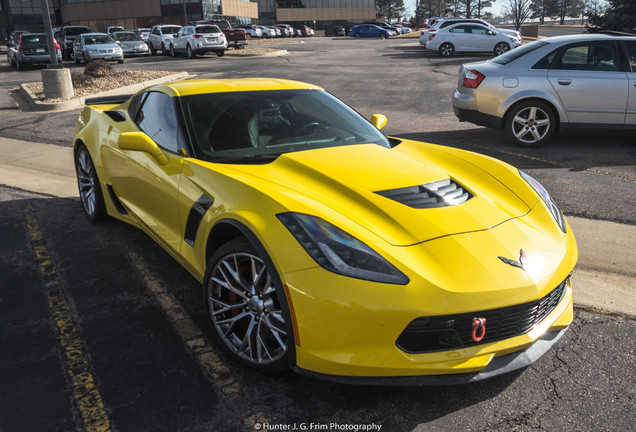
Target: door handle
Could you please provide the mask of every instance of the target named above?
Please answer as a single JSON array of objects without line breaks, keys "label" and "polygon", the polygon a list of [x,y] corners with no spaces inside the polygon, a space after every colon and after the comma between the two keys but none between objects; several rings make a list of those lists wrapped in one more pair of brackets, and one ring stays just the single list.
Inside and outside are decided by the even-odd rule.
[{"label": "door handle", "polygon": [[571,80],[567,79],[558,79],[558,81],[557,81],[560,85],[564,85],[566,86],[571,84]]}]

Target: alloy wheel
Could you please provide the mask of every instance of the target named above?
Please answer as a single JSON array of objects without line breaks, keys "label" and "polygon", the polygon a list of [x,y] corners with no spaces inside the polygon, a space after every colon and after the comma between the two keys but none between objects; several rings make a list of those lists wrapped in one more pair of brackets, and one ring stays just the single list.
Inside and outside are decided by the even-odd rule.
[{"label": "alloy wheel", "polygon": [[262,259],[256,255],[248,252],[235,252],[224,256],[217,261],[208,278],[206,293],[209,314],[213,325],[218,335],[229,350],[243,361],[254,366],[268,366],[282,359],[288,351],[288,341],[283,312],[279,303],[275,283]]},{"label": "alloy wheel", "polygon": [[533,145],[537,144],[547,136],[550,131],[551,123],[549,114],[539,107],[535,106],[530,106],[522,109],[517,112],[512,119],[512,132],[518,141],[524,144]]}]

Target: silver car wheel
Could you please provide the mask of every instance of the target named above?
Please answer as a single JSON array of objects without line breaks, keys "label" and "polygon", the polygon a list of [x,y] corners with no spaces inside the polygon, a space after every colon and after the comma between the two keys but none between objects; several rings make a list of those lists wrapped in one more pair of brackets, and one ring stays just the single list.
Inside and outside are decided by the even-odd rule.
[{"label": "silver car wheel", "polygon": [[507,44],[503,42],[499,42],[495,47],[494,51],[495,55],[500,55],[510,50],[510,46]]},{"label": "silver car wheel", "polygon": [[95,167],[89,153],[85,146],[81,145],[77,150],[75,154],[75,164],[80,200],[87,216],[93,222],[103,219],[106,215],[105,204]]},{"label": "silver car wheel", "polygon": [[557,120],[552,109],[543,102],[535,101],[529,101],[520,104],[511,110],[507,118],[505,127],[509,137],[518,145],[525,146],[538,146],[547,142],[553,134],[557,125]]},{"label": "silver car wheel", "polygon": [[439,51],[442,56],[447,57],[452,55],[454,51],[454,47],[452,44],[448,43],[444,43],[440,46]]},{"label": "silver car wheel", "polygon": [[263,260],[256,255],[248,252],[236,252],[224,256],[216,262],[207,281],[206,295],[208,304],[208,311],[213,325],[218,335],[229,350],[243,361],[254,366],[265,366],[270,365],[282,359],[288,351],[288,341],[283,312],[279,303],[275,283]]}]

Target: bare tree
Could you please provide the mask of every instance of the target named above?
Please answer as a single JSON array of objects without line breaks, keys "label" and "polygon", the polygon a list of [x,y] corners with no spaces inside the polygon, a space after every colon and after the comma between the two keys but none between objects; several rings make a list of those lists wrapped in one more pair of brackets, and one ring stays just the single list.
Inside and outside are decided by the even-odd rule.
[{"label": "bare tree", "polygon": [[521,26],[532,14],[532,0],[506,0],[504,7],[506,13],[512,17],[514,24],[517,30],[520,30]]}]

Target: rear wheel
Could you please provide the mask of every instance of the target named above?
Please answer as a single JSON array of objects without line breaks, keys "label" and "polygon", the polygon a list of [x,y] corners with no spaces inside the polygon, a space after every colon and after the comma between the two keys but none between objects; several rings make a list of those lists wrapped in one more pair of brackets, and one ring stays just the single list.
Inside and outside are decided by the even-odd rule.
[{"label": "rear wheel", "polygon": [[510,50],[510,46],[506,43],[504,42],[500,42],[496,44],[494,48],[494,54],[498,56]]},{"label": "rear wheel", "polygon": [[360,38],[361,36],[361,34],[359,33],[355,33],[354,37],[356,38]]},{"label": "rear wheel", "polygon": [[187,56],[189,59],[193,59],[195,56],[195,55],[190,45],[188,44],[186,47],[186,52]]},{"label": "rear wheel", "polygon": [[439,48],[439,52],[442,56],[446,57],[451,56],[454,52],[455,48],[454,47],[451,43],[445,42]]},{"label": "rear wheel", "polygon": [[123,58],[122,60],[118,60],[118,62],[117,60],[118,64],[123,64],[124,62]]},{"label": "rear wheel", "polygon": [[223,57],[225,52],[224,50],[222,51],[215,52],[217,53],[215,54],[219,57]]},{"label": "rear wheel", "polygon": [[271,273],[273,266],[267,256],[262,257],[247,239],[240,237],[232,240],[217,249],[208,262],[203,288],[208,316],[214,329],[213,336],[228,353],[238,361],[248,366],[266,372],[282,372],[288,368],[289,345],[294,342],[285,295],[278,276]]},{"label": "rear wheel", "polygon": [[80,199],[82,203],[85,213],[91,222],[96,222],[105,218],[106,214],[105,204],[99,180],[91,157],[87,149],[84,145],[80,145],[76,151],[75,156],[75,163]]},{"label": "rear wheel", "polygon": [[551,138],[555,131],[557,126],[557,119],[553,109],[545,103],[540,101],[526,101],[513,106],[509,111],[505,118],[505,129],[508,136],[516,146],[533,147],[544,145]]}]

